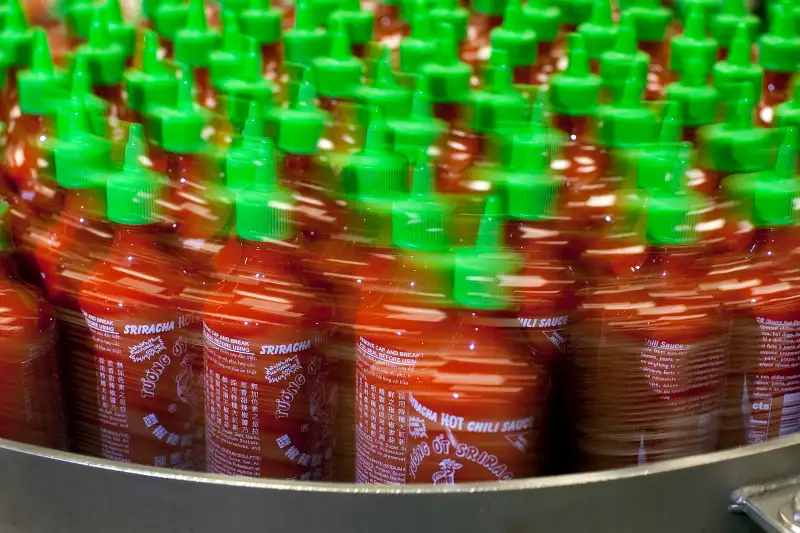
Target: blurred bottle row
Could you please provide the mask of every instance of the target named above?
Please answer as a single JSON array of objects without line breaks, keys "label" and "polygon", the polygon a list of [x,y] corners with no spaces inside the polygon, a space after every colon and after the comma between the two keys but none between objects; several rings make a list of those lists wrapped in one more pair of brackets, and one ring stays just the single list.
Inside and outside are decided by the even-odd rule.
[{"label": "blurred bottle row", "polygon": [[421,2],[378,7],[380,42],[399,39],[399,53],[371,42],[375,14],[348,3],[317,21],[320,0],[305,1],[292,10],[295,27],[281,34],[286,14],[264,5],[214,12],[224,31],[209,26],[203,2],[158,5],[143,31],[125,23],[116,4],[73,4],[55,31],[28,28],[17,2],[9,0],[0,33],[8,73],[0,99],[0,114],[6,125],[3,147],[0,338],[6,340],[0,366],[0,437],[145,465],[284,479],[446,484],[628,466],[762,441],[800,431],[800,304],[798,294],[797,100],[788,100],[797,30],[781,19],[789,4],[775,3],[770,30],[759,38],[760,64],[752,63],[753,16],[725,3],[735,20],[721,34],[697,2],[678,12],[650,5],[661,26],[643,25],[637,1],[616,16],[606,0],[595,1],[588,20],[563,21],[574,33],[527,27],[550,11],[536,3],[481,7],[472,13],[449,3],[438,11]]}]

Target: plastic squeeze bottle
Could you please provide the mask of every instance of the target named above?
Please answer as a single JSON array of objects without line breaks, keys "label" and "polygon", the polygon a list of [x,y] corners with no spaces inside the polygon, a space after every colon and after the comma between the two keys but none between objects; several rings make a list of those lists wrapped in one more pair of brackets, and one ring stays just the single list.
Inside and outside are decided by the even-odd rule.
[{"label": "plastic squeeze bottle", "polygon": [[210,472],[284,479],[323,480],[330,478],[331,435],[336,406],[336,388],[329,382],[327,358],[323,352],[327,324],[326,307],[298,272],[295,256],[299,251],[291,216],[292,205],[290,193],[278,185],[271,144],[263,144],[262,165],[257,168],[253,186],[238,192],[236,202],[236,231],[241,242],[242,252],[240,259],[209,299],[204,310],[206,414],[208,466]]},{"label": "plastic squeeze bottle", "polygon": [[707,282],[719,295],[731,320],[731,359],[726,381],[726,392],[719,446],[727,447],[760,442],[800,431],[800,419],[798,404],[800,393],[800,352],[798,345],[800,329],[800,303],[797,298],[796,265],[792,251],[797,249],[799,240],[797,202],[800,197],[800,189],[796,169],[796,133],[790,129],[778,156],[774,170],[747,175],[731,176],[725,191],[740,201],[749,212],[756,231],[749,245],[734,263],[712,268]]},{"label": "plastic squeeze bottle", "polygon": [[145,30],[143,34],[143,43],[139,68],[127,69],[123,76],[126,95],[126,106],[135,122],[141,122],[149,109],[161,107],[173,107],[177,104],[178,82],[175,73],[167,68],[158,56],[158,37],[153,31]]},{"label": "plastic squeeze bottle", "polygon": [[762,97],[766,106],[772,107],[781,103],[787,99],[790,80],[796,69],[796,59],[800,53],[800,34],[795,26],[791,2],[781,1],[770,5],[769,30],[758,38],[758,59],[760,64],[764,69],[763,88]]},{"label": "plastic squeeze bottle", "polygon": [[210,109],[215,107],[215,97],[210,78],[209,70],[211,53],[218,48],[221,42],[221,36],[217,28],[209,28],[203,0],[189,0],[189,11],[186,26],[176,32],[173,40],[175,60],[185,67],[191,68],[197,91],[197,99],[200,104]]},{"label": "plastic squeeze bottle", "polygon": [[[8,125],[8,134],[3,154],[3,170],[12,192],[11,200],[16,234],[29,225],[40,225],[40,219],[46,219],[58,209],[58,198],[54,181],[46,173],[43,144],[54,132],[52,119],[66,92],[67,78],[63,71],[54,67],[46,34],[43,30],[35,32],[32,67],[21,71],[18,76],[20,114]],[[25,249],[26,243],[20,243]]]},{"label": "plastic squeeze bottle", "polygon": [[142,166],[145,148],[140,125],[132,125],[126,149],[124,171],[109,177],[107,184],[107,215],[114,228],[113,242],[103,260],[93,268],[89,278],[80,285],[78,302],[92,338],[86,356],[87,367],[72,369],[80,381],[72,385],[81,394],[72,398],[71,412],[75,434],[74,443],[77,451],[104,458],[153,466],[190,469],[195,465],[194,444],[203,416],[202,391],[198,389],[200,376],[194,375],[195,360],[201,356],[187,340],[196,317],[181,310],[179,297],[186,284],[186,275],[177,256],[163,250],[157,243],[159,204],[162,182]]},{"label": "plastic squeeze bottle", "polygon": [[52,142],[52,152],[57,184],[64,192],[64,200],[62,209],[36,242],[34,257],[41,278],[39,282],[58,313],[61,324],[63,349],[75,342],[72,335],[85,334],[85,321],[78,307],[78,291],[81,282],[87,279],[94,264],[104,256],[114,234],[106,221],[106,180],[111,162],[111,143],[106,139],[92,135],[87,130],[85,112],[65,108],[59,111],[59,122],[67,123],[60,127],[59,138]]},{"label": "plastic squeeze bottle", "polygon": [[446,216],[447,209],[441,197],[434,194],[429,172],[415,172],[414,190],[408,199],[395,201],[392,208],[392,240],[397,256],[387,269],[380,283],[365,287],[355,321],[356,377],[356,483],[401,484],[423,480],[417,477],[420,462],[429,446],[426,441],[412,444],[412,440],[425,434],[426,419],[416,415],[412,395],[415,391],[414,368],[423,357],[445,350],[449,338],[442,334],[455,326],[452,310],[452,260],[447,251],[449,247]]},{"label": "plastic squeeze bottle", "polygon": [[56,320],[55,314],[40,292],[22,281],[16,273],[10,253],[13,248],[10,224],[10,211],[7,203],[0,201],[0,296],[3,302],[1,317],[4,325],[0,338],[4,346],[0,362],[0,388],[3,392],[0,416],[0,437],[50,448],[65,449],[67,445],[67,438],[60,383],[60,362],[58,357]]},{"label": "plastic squeeze bottle", "polygon": [[512,290],[505,281],[519,269],[519,258],[502,248],[503,220],[499,213],[499,198],[490,196],[478,233],[476,246],[456,251],[454,259],[454,276],[455,324],[452,332],[440,335],[450,339],[442,349],[425,351],[412,368],[408,393],[408,463],[405,481],[441,485],[469,482],[517,479],[534,475],[543,461],[542,446],[547,427],[545,411],[550,385],[547,374],[525,347],[516,321]]},{"label": "plastic squeeze bottle", "polygon": [[276,79],[280,69],[282,52],[281,47],[281,41],[282,23],[284,14],[282,9],[272,6],[270,0],[250,0],[247,7],[237,15],[244,35],[256,40],[260,48],[266,76],[270,79]]},{"label": "plastic squeeze bottle", "polygon": [[647,260],[624,281],[597,284],[582,300],[572,338],[575,342],[575,362],[573,390],[578,391],[575,424],[580,469],[597,469],[629,466],[711,451],[716,444],[726,359],[727,325],[723,319],[718,299],[697,287],[704,273],[698,261],[702,249],[697,246],[696,227],[706,203],[690,192],[663,190],[645,196],[646,235],[650,246]]},{"label": "plastic squeeze bottle", "polygon": [[109,102],[111,117],[117,118],[126,116],[125,103],[123,96],[123,78],[127,59],[131,55],[119,43],[112,39],[108,17],[108,7],[96,9],[93,19],[88,41],[84,44],[76,48],[76,53],[86,58],[90,71],[95,93]]},{"label": "plastic squeeze bottle", "polygon": [[[387,270],[394,260],[391,238],[392,201],[408,193],[408,160],[390,150],[386,127],[377,110],[368,132],[364,150],[348,158],[344,172],[348,175],[346,186],[335,197],[338,204],[346,204],[347,209],[337,219],[338,228],[325,239],[318,239],[306,262],[308,271],[313,273],[314,279],[330,295],[333,302],[332,326],[328,345],[339,395],[339,407],[335,423],[334,480],[353,481],[356,472],[355,433],[356,314],[366,287],[378,287],[385,283]],[[413,174],[425,173],[424,184],[431,182],[431,168],[427,157],[420,155]]]}]

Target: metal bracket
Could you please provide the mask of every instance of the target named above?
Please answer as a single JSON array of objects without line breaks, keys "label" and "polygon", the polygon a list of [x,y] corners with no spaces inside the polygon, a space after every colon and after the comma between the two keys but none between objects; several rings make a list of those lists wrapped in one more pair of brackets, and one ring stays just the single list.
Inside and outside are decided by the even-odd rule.
[{"label": "metal bracket", "polygon": [[732,498],[731,511],[743,513],[748,516],[767,533],[800,533],[800,477],[795,477],[772,483],[746,486],[734,492]]}]

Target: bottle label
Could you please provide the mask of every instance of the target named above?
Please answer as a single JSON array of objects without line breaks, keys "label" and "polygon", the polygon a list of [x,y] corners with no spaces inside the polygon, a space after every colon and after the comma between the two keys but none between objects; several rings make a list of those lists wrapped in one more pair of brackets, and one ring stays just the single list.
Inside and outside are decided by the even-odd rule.
[{"label": "bottle label", "polygon": [[533,344],[538,354],[547,360],[565,353],[566,349],[566,329],[568,325],[569,319],[568,315],[556,315],[554,316],[542,316],[538,317],[528,316],[522,316],[518,319],[520,324],[524,329],[529,343]]},{"label": "bottle label", "polygon": [[330,435],[335,414],[337,391],[328,378],[329,367],[320,347],[324,339],[320,336],[274,339],[267,343],[229,336],[204,324],[207,452],[209,471],[234,475],[283,478],[290,480],[329,480],[332,451]]},{"label": "bottle label", "polygon": [[56,335],[54,329],[35,342],[24,342],[18,351],[13,345],[4,347],[4,361],[0,363],[0,388],[3,392],[2,415],[0,419],[0,436],[27,443],[48,447],[62,449],[66,448],[66,434],[61,395],[56,344]]},{"label": "bottle label", "polygon": [[539,438],[535,433],[535,418],[521,406],[518,416],[510,419],[474,418],[467,413],[451,413],[432,405],[425,405],[415,397],[409,386],[409,380],[418,360],[423,356],[423,352],[405,352],[385,347],[359,336],[357,346],[356,400],[357,408],[356,445],[356,483],[403,484],[410,482],[436,484],[451,484],[456,482],[506,480],[524,476],[530,472],[532,450]]},{"label": "bottle label", "polygon": [[752,340],[742,339],[734,353],[735,365],[743,361],[737,358],[737,351],[746,358],[748,350],[757,355],[757,361],[744,362],[750,367],[740,382],[741,390],[741,411],[745,418],[747,443],[757,443],[781,436],[792,434],[800,431],[800,320],[773,319],[761,316],[755,319],[757,329],[753,332],[760,345],[754,346]]},{"label": "bottle label", "polygon": [[[78,423],[80,446],[107,459],[173,468],[190,469],[194,467],[193,443],[198,436],[198,415],[201,411],[202,376],[194,375],[194,359],[200,355],[187,341],[194,316],[177,314],[171,310],[149,312],[146,321],[136,323],[92,313],[84,309],[82,313],[90,331],[92,348],[89,357],[95,373],[96,405],[89,415],[88,425]],[[85,405],[77,411],[87,415]],[[99,424],[99,443],[96,435]]]}]

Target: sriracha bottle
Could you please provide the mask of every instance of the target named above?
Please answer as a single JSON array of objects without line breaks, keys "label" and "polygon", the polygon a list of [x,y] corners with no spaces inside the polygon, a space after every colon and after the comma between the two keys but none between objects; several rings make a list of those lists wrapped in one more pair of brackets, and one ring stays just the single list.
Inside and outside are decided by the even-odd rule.
[{"label": "sriracha bottle", "polygon": [[290,193],[278,185],[272,145],[268,143],[262,146],[262,165],[257,167],[253,186],[238,192],[236,200],[236,232],[241,242],[242,256],[209,298],[204,309],[206,415],[208,468],[211,472],[282,479],[323,480],[330,478],[331,436],[336,406],[336,390],[328,380],[328,361],[323,351],[327,325],[326,306],[298,272],[296,256],[299,251],[291,216],[292,205]]},{"label": "sriracha bottle", "polygon": [[107,184],[108,220],[114,224],[114,238],[109,250],[80,287],[78,301],[91,337],[86,356],[91,366],[79,373],[80,382],[72,384],[79,392],[72,407],[75,430],[75,448],[80,452],[115,460],[154,466],[189,469],[195,464],[193,443],[202,418],[201,391],[197,389],[199,375],[194,375],[194,359],[201,356],[188,341],[194,316],[181,311],[179,297],[186,283],[185,272],[178,257],[161,249],[157,243],[159,204],[162,182],[143,167],[144,143],[139,125],[132,125],[126,149],[124,171],[109,177]]},{"label": "sriracha bottle", "polygon": [[[455,327],[452,298],[452,258],[447,252],[449,244],[446,223],[446,206],[440,197],[434,194],[429,167],[416,172],[412,194],[408,199],[395,201],[392,208],[392,240],[397,256],[387,268],[379,283],[364,287],[355,322],[356,374],[356,483],[403,484],[410,482],[430,482],[430,472],[427,479],[421,477],[420,464],[430,446],[427,441],[420,441],[431,418],[438,420],[438,415],[420,406],[415,410],[413,397],[418,391],[414,368],[423,358],[444,352],[449,342],[446,333]],[[417,415],[418,409],[423,409],[427,416]]]},{"label": "sriracha bottle", "polygon": [[13,245],[10,229],[10,214],[8,204],[0,201],[0,295],[3,303],[0,319],[4,323],[0,337],[3,347],[0,363],[0,384],[2,408],[0,412],[0,437],[50,448],[65,449],[67,444],[65,423],[60,385],[60,367],[58,357],[56,319],[53,310],[37,290],[20,279],[16,273],[10,255]]},{"label": "sriracha bottle", "polygon": [[[412,408],[409,420],[412,471],[418,457],[422,454],[417,480],[437,484],[515,479],[535,475],[543,463],[543,446],[547,427],[546,408],[550,384],[548,374],[525,346],[517,321],[510,278],[519,271],[520,257],[503,250],[503,220],[499,213],[499,198],[489,197],[475,246],[455,252],[454,275],[454,299],[457,304],[455,329],[451,337],[451,344],[440,351],[427,352],[416,364],[409,398]],[[427,437],[422,437],[413,429],[416,423],[426,427]],[[430,456],[425,456],[425,444],[429,444]]]},{"label": "sriracha bottle", "polygon": [[588,292],[579,307],[579,316],[571,337],[575,342],[575,390],[579,392],[576,408],[577,442],[580,448],[578,465],[582,470],[629,466],[709,451],[715,448],[721,406],[727,327],[716,299],[697,286],[705,273],[697,258],[701,257],[695,230],[706,203],[692,192],[661,190],[650,193],[645,199],[646,233],[650,246],[648,257],[641,266],[635,265],[627,278],[605,279]]},{"label": "sriracha bottle", "polygon": [[796,133],[790,128],[773,170],[747,175],[732,176],[728,189],[750,212],[756,231],[750,243],[735,263],[713,269],[708,281],[718,292],[732,321],[731,332],[731,359],[726,382],[725,406],[720,438],[721,447],[755,443],[800,431],[799,399],[800,395],[800,303],[797,298],[796,263],[789,251],[797,248],[800,237],[797,226],[797,202],[800,197],[800,183],[796,174]]}]

